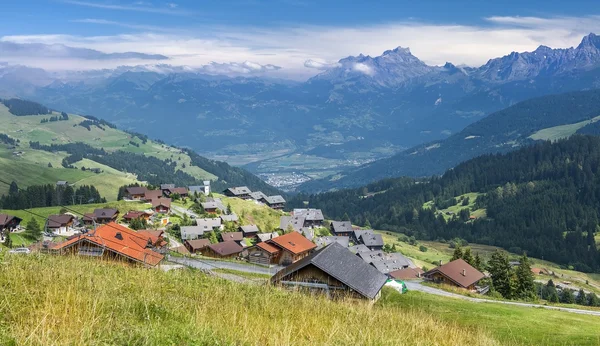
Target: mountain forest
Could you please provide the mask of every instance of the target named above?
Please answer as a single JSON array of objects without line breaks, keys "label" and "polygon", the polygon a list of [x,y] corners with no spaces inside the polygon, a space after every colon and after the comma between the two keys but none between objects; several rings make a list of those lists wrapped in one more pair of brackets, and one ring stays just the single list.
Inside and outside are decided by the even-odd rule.
[{"label": "mountain forest", "polygon": [[[600,138],[578,135],[552,143],[547,141],[506,154],[485,155],[465,162],[446,172],[443,176],[424,179],[399,178],[383,180],[361,188],[311,195],[298,195],[289,203],[289,207],[301,207],[307,201],[310,207],[323,209],[325,215],[339,220],[352,215],[351,222],[361,225],[371,225],[375,228],[391,230],[426,240],[448,240],[458,237],[471,242],[499,246],[511,251],[568,265],[580,271],[600,272],[600,257],[594,237],[600,217]],[[463,207],[458,213],[440,212],[448,206],[457,204],[462,195],[475,192],[477,196],[472,207]],[[485,216],[472,216],[471,211],[485,209]],[[462,204],[466,205],[470,203],[462,197]]]}]

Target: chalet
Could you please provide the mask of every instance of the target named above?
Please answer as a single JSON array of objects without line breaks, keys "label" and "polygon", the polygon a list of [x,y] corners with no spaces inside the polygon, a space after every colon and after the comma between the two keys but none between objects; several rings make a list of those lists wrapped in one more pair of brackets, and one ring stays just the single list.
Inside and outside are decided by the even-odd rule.
[{"label": "chalet", "polygon": [[220,215],[220,217],[223,223],[227,222],[231,222],[236,223],[239,221],[239,217],[234,213],[233,213],[229,215]]},{"label": "chalet", "polygon": [[181,197],[186,198],[184,197],[188,197],[188,192],[187,188],[183,187],[175,187],[171,188],[168,188],[164,190],[163,189],[163,194],[167,197],[168,197],[172,195],[177,194]]},{"label": "chalet", "polygon": [[152,208],[154,212],[164,214],[168,214],[170,211],[171,203],[171,199],[169,198],[160,198],[152,201]]},{"label": "chalet", "polygon": [[258,233],[256,236],[260,242],[265,242],[271,239],[278,237],[280,235],[276,232],[271,232],[273,233]]},{"label": "chalet", "polygon": [[160,187],[160,189],[164,194],[167,190],[175,188],[175,184],[161,184]]},{"label": "chalet", "polygon": [[402,280],[420,279],[424,273],[424,271],[420,268],[412,268],[408,267],[410,268],[406,268],[394,271],[388,273],[388,277],[389,276],[395,279]]},{"label": "chalet", "polygon": [[268,265],[275,263],[275,260],[282,250],[278,247],[263,241],[261,241],[255,245],[248,248],[248,261],[255,264]]},{"label": "chalet", "polygon": [[194,240],[186,240],[184,241],[184,245],[188,250],[189,252],[194,254],[197,253],[203,252],[212,243],[207,239],[196,239]]},{"label": "chalet", "polygon": [[168,253],[168,244],[164,238],[164,231],[160,230],[138,230],[136,233],[140,236],[147,237],[159,253]]},{"label": "chalet", "polygon": [[301,234],[309,240],[312,241],[315,237],[315,233],[314,229],[307,227],[303,227],[297,232]]},{"label": "chalet", "polygon": [[349,249],[352,253],[357,254],[363,252],[370,252],[371,250],[364,245],[363,244],[360,244],[349,247]]},{"label": "chalet", "polygon": [[203,194],[207,196],[211,193],[211,186],[210,181],[203,181],[203,185],[192,186],[188,186],[188,188],[189,194],[193,195],[198,194]]},{"label": "chalet", "polygon": [[220,218],[204,218],[202,219],[196,219],[196,222],[197,226],[203,227],[205,229],[209,231],[216,230],[221,230],[224,228]]},{"label": "chalet", "polygon": [[375,261],[370,264],[377,269],[379,271],[385,274],[407,268],[409,268],[408,264],[406,262],[394,259],[385,259],[387,260],[379,261]]},{"label": "chalet", "polygon": [[242,232],[222,232],[221,234],[221,238],[223,242],[232,241],[234,241],[238,243],[242,242],[244,236]]},{"label": "chalet", "polygon": [[[91,219],[97,223],[104,224],[112,222],[116,222],[119,215],[119,210],[112,208],[104,208],[100,209],[95,209],[92,215],[86,214],[89,221],[91,215]],[[86,218],[84,215],[84,224],[86,220]]]},{"label": "chalet", "polygon": [[0,214],[0,239],[3,243],[5,235],[8,235],[8,233],[15,231],[19,226],[22,221],[22,219],[18,217],[10,215],[4,214]]},{"label": "chalet", "polygon": [[[409,267],[415,267],[413,262],[409,259],[399,253],[395,253],[387,254],[380,250],[374,251],[357,252],[357,256],[362,259],[367,263],[372,265],[383,271],[392,271]],[[379,265],[374,264],[381,262],[383,263]]]},{"label": "chalet", "polygon": [[182,226],[180,230],[181,234],[181,239],[184,240],[193,240],[198,239],[204,237],[206,232],[209,232],[213,230],[212,228],[208,228],[201,226]]},{"label": "chalet", "polygon": [[206,201],[201,203],[202,206],[205,211],[209,213],[217,213],[217,211],[223,214],[226,213],[226,208],[223,204],[221,200],[222,199],[214,198],[207,198]]},{"label": "chalet", "polygon": [[73,232],[73,227],[75,219],[74,215],[66,214],[61,214],[59,215],[50,215],[47,219],[45,227],[51,232],[56,234],[61,235],[69,234]]},{"label": "chalet", "polygon": [[290,228],[295,231],[300,232],[303,227],[304,229],[305,222],[305,218],[301,216],[289,216],[283,215],[285,216],[281,216],[279,229],[286,231]]},{"label": "chalet", "polygon": [[339,297],[343,298],[352,297],[371,300],[379,299],[381,289],[387,281],[387,277],[354,255],[341,245],[335,242],[330,245],[281,270],[272,277],[271,283],[294,288],[305,289],[309,291],[321,290],[329,297],[334,298]]},{"label": "chalet", "polygon": [[371,250],[371,251],[382,250],[384,245],[384,242],[381,234],[366,233],[366,234],[361,235],[360,239],[360,243],[361,243]]},{"label": "chalet", "polygon": [[139,233],[116,223],[110,223],[99,227],[94,231],[85,234],[74,236],[64,242],[51,245],[50,250],[56,253],[63,254],[76,254],[83,256],[95,257],[140,264],[150,267],[154,267],[160,263],[164,256],[157,252],[152,237],[141,232]]},{"label": "chalet", "polygon": [[204,255],[209,257],[218,258],[234,258],[241,254],[244,249],[237,242],[233,241],[228,241],[209,245],[206,249]]},{"label": "chalet", "polygon": [[354,234],[354,230],[350,221],[332,221],[331,224],[330,229],[332,234],[338,236],[344,236],[349,237],[353,235]]},{"label": "chalet", "polygon": [[275,263],[282,265],[288,265],[298,261],[307,256],[316,248],[316,245],[297,232],[293,232],[271,239],[267,243],[281,249],[281,251],[275,259]]},{"label": "chalet", "polygon": [[264,203],[271,208],[276,210],[280,210],[284,208],[286,202],[284,198],[280,195],[277,195],[273,196],[269,196],[262,199],[260,201]]},{"label": "chalet", "polygon": [[341,236],[322,236],[324,237],[320,237],[316,238],[315,242],[317,246],[318,249],[322,248],[336,242],[345,247],[348,248],[349,244],[349,237]]},{"label": "chalet", "polygon": [[256,201],[260,201],[268,197],[267,196],[267,195],[260,191],[250,192],[250,198]]},{"label": "chalet", "polygon": [[362,244],[361,236],[369,234],[374,234],[374,231],[369,229],[368,230],[358,229],[354,229],[352,234],[351,235],[351,241],[356,244]]},{"label": "chalet", "polygon": [[229,188],[224,191],[223,192],[224,195],[228,197],[235,197],[243,199],[250,199],[250,194],[251,192],[249,188],[245,186],[241,186],[243,187],[235,187]]},{"label": "chalet", "polygon": [[152,214],[153,213],[142,211],[129,211],[123,216],[123,220],[127,222],[131,222],[132,220],[137,219],[149,220],[149,219]]},{"label": "chalet", "polygon": [[133,200],[143,200],[148,190],[146,187],[142,186],[134,186],[132,187],[127,187],[126,192],[128,199]]},{"label": "chalet", "polygon": [[245,226],[240,226],[239,229],[243,234],[244,237],[251,238],[257,236],[257,235],[259,232],[259,228],[255,225],[243,225]]},{"label": "chalet", "polygon": [[143,200],[149,203],[151,203],[163,197],[163,194],[161,190],[147,190],[144,195]]},{"label": "chalet", "polygon": [[470,265],[462,259],[458,259],[425,272],[423,275],[426,279],[434,282],[446,284],[469,290],[476,290],[476,285],[485,275]]},{"label": "chalet", "polygon": [[292,213],[293,217],[300,217],[304,219],[304,223],[301,227],[320,227],[324,221],[324,217],[322,211],[319,209],[294,209]]}]

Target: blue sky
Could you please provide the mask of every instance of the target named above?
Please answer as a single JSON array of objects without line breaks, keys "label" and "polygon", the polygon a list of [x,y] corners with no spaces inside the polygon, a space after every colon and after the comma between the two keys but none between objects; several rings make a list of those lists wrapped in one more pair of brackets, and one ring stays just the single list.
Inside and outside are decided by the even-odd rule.
[{"label": "blue sky", "polygon": [[[169,58],[167,63],[176,66],[210,66],[221,68],[230,63],[240,71],[253,70],[302,79],[319,72],[315,67],[328,66],[344,56],[362,53],[375,55],[397,46],[409,46],[414,55],[430,64],[441,64],[448,60],[457,64],[479,65],[488,59],[516,51],[531,50],[541,43],[556,48],[576,45],[584,34],[600,31],[600,2],[592,1],[341,1],[284,0],[270,1],[247,0],[231,1],[178,1],[58,0],[54,1],[4,0],[0,17],[0,42],[19,44],[35,43],[92,49],[106,53],[139,52],[147,54],[160,54]],[[51,69],[87,69],[137,64],[160,63],[136,59],[109,58],[98,61],[67,52],[52,59],[44,59],[45,50],[40,48],[38,53],[21,57],[0,52],[0,61],[15,62]],[[277,66],[282,69],[261,68],[268,65]]]}]

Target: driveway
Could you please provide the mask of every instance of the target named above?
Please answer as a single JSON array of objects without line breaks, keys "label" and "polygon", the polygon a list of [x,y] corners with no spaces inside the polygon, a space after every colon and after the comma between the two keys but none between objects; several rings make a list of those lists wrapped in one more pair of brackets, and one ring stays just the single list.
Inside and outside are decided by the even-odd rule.
[{"label": "driveway", "polygon": [[169,261],[195,268],[207,270],[220,269],[227,269],[250,273],[273,275],[283,267],[277,266],[269,268],[256,265],[214,260],[199,259],[175,257],[170,256]]},{"label": "driveway", "polygon": [[191,218],[198,218],[198,215],[197,215],[193,212],[192,211],[182,207],[174,205],[171,206],[172,211],[181,216],[182,216],[185,214],[186,214]]},{"label": "driveway", "polygon": [[600,316],[600,311],[583,310],[579,309],[560,307],[518,302],[492,300],[479,298],[473,298],[449,292],[436,288],[423,285],[421,281],[405,281],[408,290],[412,290],[442,296],[456,298],[470,301],[478,303],[492,303],[517,306],[548,309],[551,310],[556,310],[588,315]]}]

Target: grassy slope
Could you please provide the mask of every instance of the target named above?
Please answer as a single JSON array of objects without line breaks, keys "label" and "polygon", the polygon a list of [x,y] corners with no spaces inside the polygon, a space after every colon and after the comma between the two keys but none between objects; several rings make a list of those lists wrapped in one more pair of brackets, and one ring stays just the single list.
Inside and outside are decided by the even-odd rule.
[{"label": "grassy slope", "polygon": [[[452,219],[453,215],[447,215],[448,212],[452,212],[454,215],[458,215],[462,209],[469,209],[471,215],[478,218],[482,218],[486,217],[486,209],[479,209],[475,210],[475,202],[477,198],[482,193],[471,192],[456,197],[457,203],[456,205],[443,209],[438,210],[438,213],[441,213],[446,220]],[[423,208],[430,208],[434,203],[433,201],[429,201],[423,204]],[[465,206],[462,205],[462,199],[469,197],[469,203]]]},{"label": "grassy slope", "polygon": [[257,204],[253,201],[246,201],[236,198],[229,198],[221,196],[224,205],[226,206],[230,204],[233,212],[239,216],[242,225],[253,224],[257,225],[263,233],[279,227],[280,221],[280,217],[285,214],[281,211],[274,210],[264,205]]},{"label": "grassy slope", "polygon": [[393,306],[402,308],[407,312],[424,311],[438,317],[443,321],[456,322],[460,325],[473,328],[481,328],[489,332],[503,344],[552,345],[598,345],[600,341],[600,319],[595,316],[589,316],[542,309],[514,307],[495,303],[477,303],[416,292],[400,295],[393,292],[387,292],[378,304],[389,307]]},{"label": "grassy slope", "polygon": [[[97,175],[93,173],[62,169],[61,162],[67,153],[51,153],[29,149],[28,141],[38,141],[42,144],[62,144],[74,142],[81,142],[110,151],[121,150],[138,153],[163,159],[171,158],[177,162],[178,168],[201,180],[209,179],[213,180],[217,177],[197,167],[191,165],[189,156],[181,153],[179,149],[174,148],[151,141],[144,144],[139,140],[122,131],[105,127],[105,131],[93,126],[90,131],[80,126],[75,126],[85,119],[76,115],[69,115],[69,120],[40,124],[41,119],[50,117],[49,115],[27,116],[17,117],[9,113],[5,105],[0,105],[0,122],[3,126],[1,132],[21,141],[21,145],[17,150],[25,152],[23,156],[18,158],[12,156],[12,150],[7,150],[4,145],[0,145],[0,170],[6,173],[5,178],[17,181],[21,187],[33,184],[48,183],[53,183],[59,180],[65,180],[87,184],[97,184],[103,196],[111,200],[116,199],[117,187],[137,181],[134,176],[103,168],[105,173]],[[100,164],[87,162],[82,165],[88,167],[100,167]],[[7,192],[7,187],[0,186],[0,194]],[[139,147],[131,145],[130,141],[137,143]],[[54,168],[48,168],[49,161]]]},{"label": "grassy slope", "polygon": [[394,344],[429,345],[500,345],[480,328],[458,327],[455,321],[447,322],[440,321],[438,316],[379,304],[372,306],[365,302],[347,301],[333,302],[320,297],[302,295],[264,286],[247,286],[205,276],[191,270],[165,272],[105,263],[74,257],[44,256],[11,256],[0,254],[0,329],[0,344],[84,344],[88,345],[117,344],[155,345],[159,344],[262,345],[328,345],[389,345]]},{"label": "grassy slope", "polygon": [[592,123],[596,122],[600,120],[600,115],[589,120],[582,121],[577,123],[557,126],[543,129],[536,132],[528,137],[534,140],[552,140],[552,141],[568,137],[576,133],[580,129]]}]

